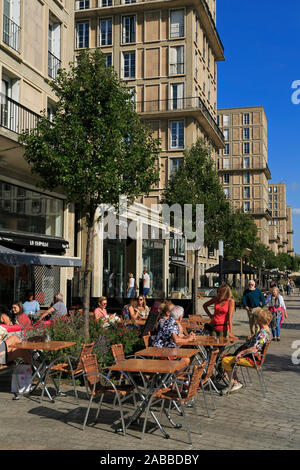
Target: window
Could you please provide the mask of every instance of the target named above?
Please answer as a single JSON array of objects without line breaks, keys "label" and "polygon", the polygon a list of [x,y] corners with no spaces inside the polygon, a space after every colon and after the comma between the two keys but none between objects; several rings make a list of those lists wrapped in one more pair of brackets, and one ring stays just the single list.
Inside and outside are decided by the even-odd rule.
[{"label": "window", "polygon": [[225,129],[223,130],[224,140],[227,141],[229,140],[229,129]]},{"label": "window", "polygon": [[223,169],[230,169],[230,159],[228,158],[223,158]]},{"label": "window", "polygon": [[243,139],[248,140],[250,139],[250,129],[248,128],[243,128]]},{"label": "window", "polygon": [[224,191],[226,199],[229,199],[230,197],[230,188],[224,188]]},{"label": "window", "polygon": [[113,3],[112,0],[102,0],[102,4],[101,2],[102,7],[105,7],[112,6]]},{"label": "window", "polygon": [[273,189],[274,193],[277,193],[277,187],[275,185]]},{"label": "window", "polygon": [[88,48],[89,46],[89,22],[88,21],[84,22],[76,23],[76,48]]},{"label": "window", "polygon": [[274,195],[273,197],[274,201],[277,201],[278,199],[277,195]]},{"label": "window", "polygon": [[244,157],[243,160],[243,168],[245,169],[249,169],[250,167],[250,158],[248,157]]},{"label": "window", "polygon": [[250,143],[248,142],[244,143],[243,144],[243,153],[245,154],[249,154],[250,152]]},{"label": "window", "polygon": [[90,7],[90,0],[76,0],[76,10],[89,9]]},{"label": "window", "polygon": [[243,189],[243,197],[247,199],[251,198],[250,197],[250,188],[249,186],[245,186]]},{"label": "window", "polygon": [[245,172],[243,175],[243,184],[250,184],[250,174],[249,172]]},{"label": "window", "polygon": [[174,38],[183,37],[184,35],[184,10],[172,10],[170,16],[170,38]]},{"label": "window", "polygon": [[217,124],[219,127],[220,123],[220,115],[217,115]]},{"label": "window", "polygon": [[122,20],[122,42],[123,44],[128,43],[132,43],[136,41],[136,17],[134,16],[124,16]]},{"label": "window", "polygon": [[223,184],[229,184],[230,182],[230,177],[229,173],[224,173],[223,176]]},{"label": "window", "polygon": [[3,42],[9,46],[14,50],[19,51],[20,41],[20,0],[4,0],[3,5]]},{"label": "window", "polygon": [[52,79],[56,79],[58,71],[61,65],[60,57],[61,43],[61,25],[59,22],[55,22],[49,21],[48,36],[48,74]]},{"label": "window", "polygon": [[171,148],[184,148],[184,121],[182,120],[180,121],[171,121],[170,128],[171,136],[171,140],[170,145],[171,143]]},{"label": "window", "polygon": [[230,122],[229,115],[224,114],[223,117],[223,126],[229,126],[230,124]]},{"label": "window", "polygon": [[135,78],[136,71],[136,67],[135,52],[124,52],[123,55],[123,78]]},{"label": "window", "polygon": [[230,151],[230,146],[229,144],[225,144],[225,148],[223,150],[223,155],[229,155]]},{"label": "window", "polygon": [[244,125],[248,125],[250,122],[250,115],[249,113],[245,113],[243,116],[243,123]]},{"label": "window", "polygon": [[183,74],[184,72],[184,46],[176,46],[174,47],[170,47],[169,51],[170,55],[170,74],[172,75]]},{"label": "window", "polygon": [[246,201],[248,202],[244,202],[243,205],[243,209],[245,213],[249,213],[250,211],[250,202]]},{"label": "window", "polygon": [[111,67],[112,65],[112,55],[110,52],[109,54],[105,54],[106,67]]},{"label": "window", "polygon": [[171,84],[171,109],[183,109],[184,107],[184,83],[180,83],[176,84]]},{"label": "window", "polygon": [[273,195],[269,194],[269,201],[272,202],[272,196]]},{"label": "window", "polygon": [[125,4],[129,4],[136,3],[136,0],[122,0],[122,2],[120,3]]},{"label": "window", "polygon": [[182,163],[183,158],[172,158],[168,161],[170,161],[170,177],[174,176],[176,172],[177,172],[180,167]]},{"label": "window", "polygon": [[101,19],[100,22],[100,44],[101,46],[108,45],[112,45],[112,20],[111,18],[109,19]]},{"label": "window", "polygon": [[277,217],[278,217],[278,211],[274,211],[274,216]]}]

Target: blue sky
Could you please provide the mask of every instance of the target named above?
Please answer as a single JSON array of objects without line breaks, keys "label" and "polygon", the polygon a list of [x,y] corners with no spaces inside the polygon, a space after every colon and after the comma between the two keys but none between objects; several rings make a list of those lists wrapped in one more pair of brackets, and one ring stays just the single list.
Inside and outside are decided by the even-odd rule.
[{"label": "blue sky", "polygon": [[[292,83],[298,79],[300,83],[300,0],[250,0],[217,0],[217,27],[224,46],[226,61],[218,64],[218,108],[264,105],[268,121],[268,162],[272,177],[271,182],[285,182],[287,189],[287,203],[293,207],[293,227],[294,231],[293,242],[295,251],[300,255],[300,147],[299,143],[300,125],[300,104],[292,104],[292,95],[296,90],[292,90]],[[295,96],[300,100],[300,92]]]}]

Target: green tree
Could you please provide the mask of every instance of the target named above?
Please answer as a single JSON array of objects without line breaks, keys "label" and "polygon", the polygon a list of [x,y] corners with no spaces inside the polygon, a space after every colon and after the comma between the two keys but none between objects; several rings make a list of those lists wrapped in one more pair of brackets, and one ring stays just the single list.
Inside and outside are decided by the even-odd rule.
[{"label": "green tree", "polygon": [[85,338],[88,339],[90,294],[94,229],[97,208],[102,204],[110,204],[117,208],[120,196],[126,196],[131,203],[140,194],[147,194],[158,179],[157,162],[159,150],[159,142],[152,137],[152,131],[144,126],[135,110],[132,91],[118,77],[112,68],[106,67],[104,55],[98,49],[93,53],[83,50],[77,58],[77,64],[70,64],[70,70],[61,70],[57,79],[51,85],[58,99],[51,123],[45,114],[39,119],[36,131],[20,135],[20,142],[25,144],[25,158],[32,166],[32,171],[41,177],[41,187],[50,190],[60,187],[66,196],[68,202],[76,204],[80,214],[85,219],[87,230],[87,238],[84,274],[84,296]]},{"label": "green tree", "polygon": [[260,242],[256,242],[252,248],[251,252],[249,256],[249,262],[254,265],[258,269],[259,273],[259,279],[260,287],[262,287],[262,269],[266,267],[266,261],[270,251],[268,247],[262,243]]},{"label": "green tree", "polygon": [[255,223],[250,215],[239,210],[235,212],[232,210],[227,220],[227,230],[225,240],[225,252],[227,258],[241,258],[246,248],[251,249],[251,251],[257,242],[257,228]]},{"label": "green tree", "polygon": [[[205,244],[212,244],[216,243],[225,236],[224,222],[230,211],[228,201],[227,201],[217,173],[214,167],[214,161],[211,155],[212,150],[209,144],[199,137],[194,145],[184,151],[184,156],[182,164],[176,173],[170,180],[163,196],[163,202],[169,205],[178,204],[183,208],[186,203],[192,206],[193,222],[193,230],[196,231],[196,205],[204,204],[204,219],[205,223],[204,234],[204,240]],[[199,284],[199,270],[198,265],[199,249],[194,249],[194,311],[197,312],[197,292]]]}]

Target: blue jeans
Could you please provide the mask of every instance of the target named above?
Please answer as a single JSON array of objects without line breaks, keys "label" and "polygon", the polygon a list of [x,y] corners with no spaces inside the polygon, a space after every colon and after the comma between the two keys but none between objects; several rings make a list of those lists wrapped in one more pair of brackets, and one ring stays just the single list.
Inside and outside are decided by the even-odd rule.
[{"label": "blue jeans", "polygon": [[277,317],[276,322],[276,328],[272,330],[272,333],[274,337],[280,337],[280,326],[282,315],[281,315]]},{"label": "blue jeans", "polygon": [[128,298],[130,298],[134,297],[134,287],[130,287],[128,291]]}]

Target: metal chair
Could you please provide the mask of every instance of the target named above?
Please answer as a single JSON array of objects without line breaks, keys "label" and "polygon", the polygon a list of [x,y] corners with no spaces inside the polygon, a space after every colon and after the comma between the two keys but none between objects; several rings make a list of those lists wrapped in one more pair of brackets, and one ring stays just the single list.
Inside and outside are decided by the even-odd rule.
[{"label": "metal chair", "polygon": [[96,414],[95,423],[97,422],[102,404],[103,398],[105,394],[115,395],[117,401],[119,405],[123,432],[124,436],[126,433],[124,416],[121,398],[126,398],[134,393],[134,386],[129,384],[121,385],[115,385],[110,378],[99,372],[97,357],[95,354],[91,354],[82,358],[83,367],[84,371],[83,376],[89,391],[90,398],[83,425],[83,431],[86,425],[93,399],[100,396],[100,399],[97,412]]},{"label": "metal chair", "polygon": [[[243,372],[242,368],[246,368],[248,372],[251,368],[256,370],[258,376],[261,389],[264,398],[266,397],[266,393],[268,392],[266,384],[264,379],[263,372],[263,364],[264,364],[267,353],[269,347],[271,342],[269,341],[263,346],[263,350],[260,358],[255,357],[255,354],[251,353],[253,364],[249,362],[249,365],[245,365],[238,362],[234,365],[233,372],[237,367],[241,367],[241,371]],[[247,382],[244,375],[242,373],[245,386],[247,386]],[[250,383],[251,384],[251,380],[249,372],[248,375]]]},{"label": "metal chair", "polygon": [[212,377],[214,372],[216,361],[218,357],[219,351],[219,349],[215,349],[211,351],[209,359],[207,363],[207,367],[205,371],[205,375],[204,378],[201,378],[200,383],[200,387],[203,393],[204,400],[208,416],[210,418],[210,414],[206,398],[205,388],[208,387],[210,392],[211,400],[212,398],[213,409],[216,410],[216,407],[212,389],[212,386],[216,391],[216,388],[212,380]]},{"label": "metal chair", "polygon": [[[76,380],[79,376],[83,375],[83,363],[82,361],[83,357],[92,353],[94,346],[94,342],[87,344],[83,344],[81,351],[76,368],[75,370],[72,365],[72,360],[76,360],[75,356],[67,355],[66,358],[67,362],[60,362],[56,364],[57,361],[61,361],[61,359],[56,359],[49,364],[48,370],[45,376],[45,383],[50,376],[57,390],[59,390],[59,386],[62,374],[62,373],[66,373],[71,374],[72,381],[76,402],[79,403],[77,391],[76,386]],[[57,373],[59,374],[58,385],[54,382],[53,376]],[[41,399],[42,401],[44,396],[44,387],[43,389]]]},{"label": "metal chair", "polygon": [[[192,442],[189,423],[185,411],[186,405],[190,402],[197,418],[197,422],[199,429],[199,433],[202,434],[197,408],[195,403],[195,399],[200,381],[205,367],[205,362],[201,365],[194,365],[191,377],[188,373],[186,377],[189,381],[189,384],[186,389],[183,388],[179,391],[179,385],[176,379],[173,385],[174,386],[162,388],[153,394],[147,407],[143,428],[143,432],[142,437],[144,437],[147,422],[150,409],[156,401],[162,400],[160,417],[164,408],[164,404],[166,400],[170,402],[169,410],[171,405],[174,401],[180,408],[184,421],[188,436],[189,443],[192,444]],[[172,424],[172,421],[167,412],[166,413],[169,420]],[[178,425],[174,427],[179,427]]]}]

